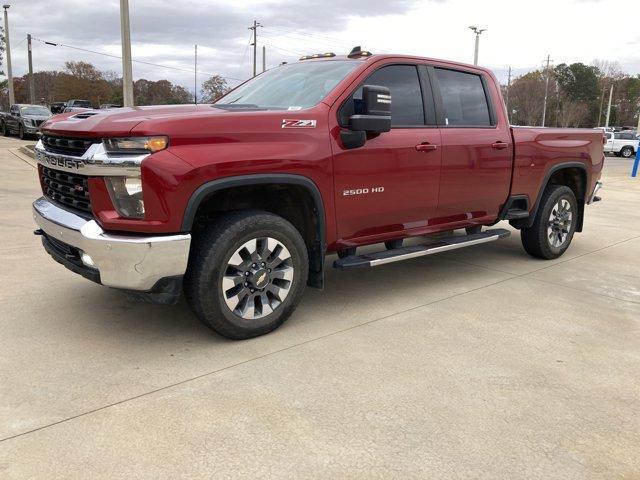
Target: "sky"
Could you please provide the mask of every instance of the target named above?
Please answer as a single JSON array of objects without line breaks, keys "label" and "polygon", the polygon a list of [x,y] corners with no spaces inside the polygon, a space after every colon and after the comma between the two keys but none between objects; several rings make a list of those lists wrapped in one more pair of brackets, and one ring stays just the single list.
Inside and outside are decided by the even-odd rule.
[{"label": "sky", "polygon": [[[232,87],[251,76],[253,55],[248,28],[255,19],[264,26],[258,29],[258,70],[262,67],[261,48],[266,47],[268,69],[284,61],[294,61],[302,55],[329,51],[345,55],[355,44],[373,52],[410,54],[472,63],[475,36],[467,27],[474,25],[488,29],[481,35],[479,63],[493,69],[501,82],[506,83],[508,66],[515,76],[541,67],[548,54],[554,64],[580,62],[588,64],[597,59],[619,62],[622,71],[640,75],[640,2],[635,0],[446,0],[351,0],[347,2],[332,0],[277,0],[261,1],[239,0],[129,0],[134,78],[168,79],[194,91],[194,45],[198,44],[198,84],[213,74],[223,75]],[[20,76],[27,72],[26,34],[32,33],[34,70],[63,69],[65,61],[80,60],[92,63],[102,70],[121,72],[121,59],[76,49],[80,48],[115,56],[121,55],[119,0],[13,0],[9,12],[13,75]],[[64,44],[68,47],[46,45],[42,41]],[[137,61],[164,65],[152,66]]]}]

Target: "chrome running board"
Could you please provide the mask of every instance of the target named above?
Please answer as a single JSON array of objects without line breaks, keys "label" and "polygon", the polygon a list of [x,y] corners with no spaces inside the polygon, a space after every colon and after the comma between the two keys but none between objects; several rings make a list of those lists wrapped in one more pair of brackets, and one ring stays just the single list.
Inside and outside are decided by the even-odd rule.
[{"label": "chrome running board", "polygon": [[511,231],[504,229],[492,229],[477,234],[452,236],[438,239],[435,243],[424,245],[409,246],[395,249],[360,255],[352,255],[335,261],[333,265],[336,269],[345,270],[355,268],[361,268],[378,266],[399,261],[440,253],[479,244],[486,243],[510,236]]}]

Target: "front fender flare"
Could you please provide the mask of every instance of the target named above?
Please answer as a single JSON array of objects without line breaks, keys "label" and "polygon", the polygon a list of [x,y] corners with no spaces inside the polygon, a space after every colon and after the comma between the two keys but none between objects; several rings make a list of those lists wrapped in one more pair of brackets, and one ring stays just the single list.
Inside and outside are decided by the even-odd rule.
[{"label": "front fender flare", "polygon": [[239,176],[225,177],[207,182],[200,186],[192,193],[184,213],[181,228],[182,232],[190,232],[193,226],[194,220],[199,207],[206,198],[219,191],[236,187],[273,184],[283,184],[300,186],[306,189],[313,199],[318,228],[315,244],[310,252],[309,285],[318,288],[323,288],[323,279],[324,257],[326,251],[325,234],[325,214],[322,196],[317,186],[312,180],[305,176],[290,174],[253,174]]}]

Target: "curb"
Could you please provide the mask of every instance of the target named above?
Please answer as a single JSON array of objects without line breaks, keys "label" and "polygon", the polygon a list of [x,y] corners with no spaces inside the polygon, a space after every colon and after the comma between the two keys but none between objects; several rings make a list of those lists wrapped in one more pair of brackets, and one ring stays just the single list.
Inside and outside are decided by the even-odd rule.
[{"label": "curb", "polygon": [[33,159],[35,158],[35,154],[34,149],[24,145],[17,149],[19,152]]}]

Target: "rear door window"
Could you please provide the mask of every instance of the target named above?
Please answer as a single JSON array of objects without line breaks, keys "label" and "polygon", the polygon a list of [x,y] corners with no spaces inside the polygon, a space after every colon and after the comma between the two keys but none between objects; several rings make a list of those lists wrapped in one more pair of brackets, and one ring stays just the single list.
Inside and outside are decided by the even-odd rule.
[{"label": "rear door window", "polygon": [[492,125],[487,95],[480,75],[459,71],[439,68],[435,68],[435,73],[441,96],[444,119],[444,126],[463,127],[487,127]]}]

